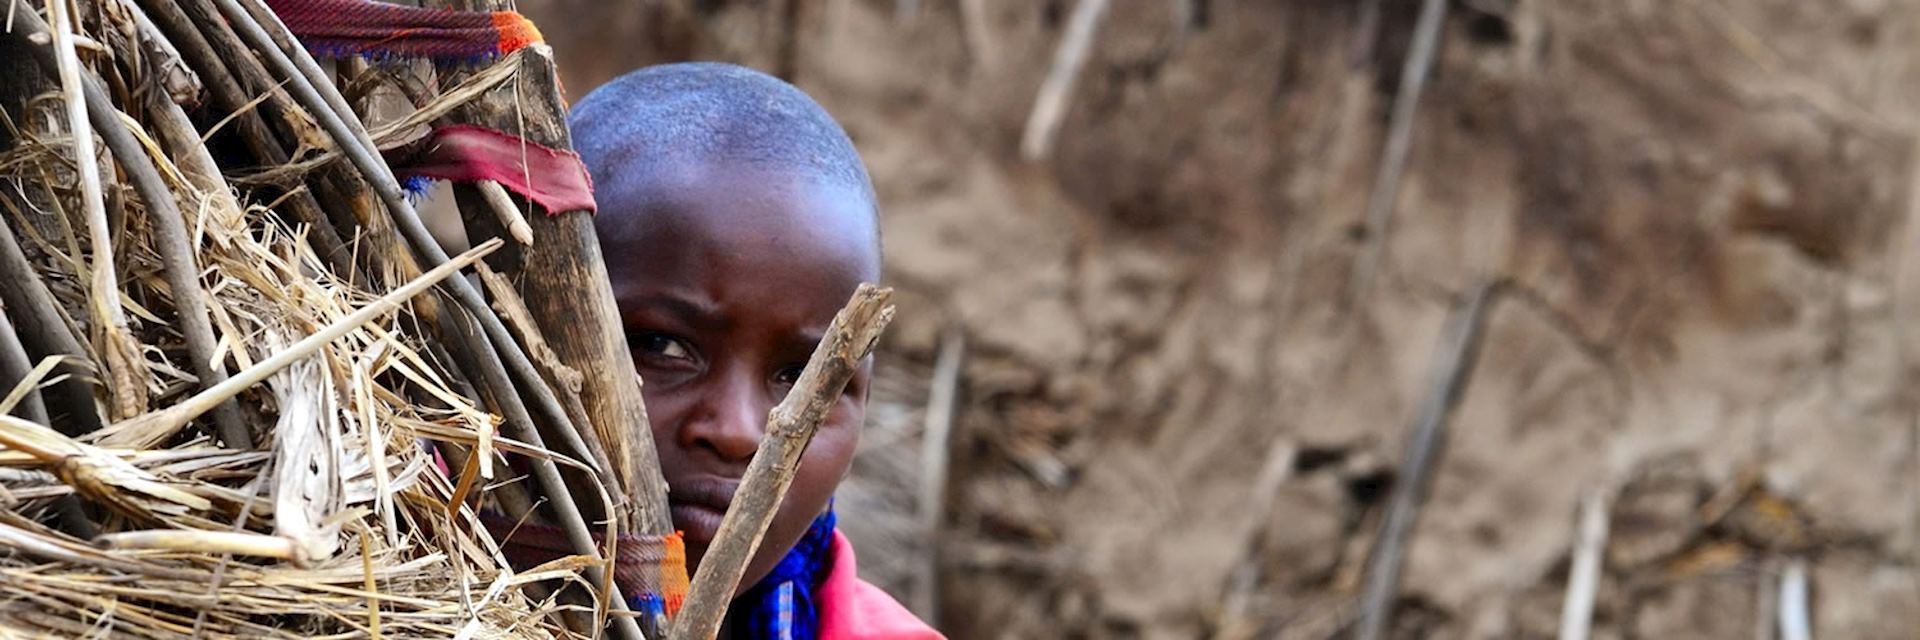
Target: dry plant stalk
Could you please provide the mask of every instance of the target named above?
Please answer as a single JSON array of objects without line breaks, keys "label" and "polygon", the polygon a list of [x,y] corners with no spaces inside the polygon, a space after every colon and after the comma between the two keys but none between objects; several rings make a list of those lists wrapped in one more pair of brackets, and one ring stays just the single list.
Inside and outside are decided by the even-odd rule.
[{"label": "dry plant stalk", "polygon": [[862,283],[847,305],[838,313],[796,383],[781,402],[770,411],[766,431],[727,512],[694,577],[685,606],[673,622],[671,640],[712,640],[719,630],[728,603],[798,469],[800,458],[817,430],[894,315],[894,307],[888,304],[892,290]]},{"label": "dry plant stalk", "polygon": [[[10,27],[0,37],[24,39],[49,60],[48,72],[18,85],[49,95],[4,95],[11,148],[0,148],[0,299],[8,321],[0,324],[6,388],[1,393],[0,430],[0,635],[134,635],[157,638],[368,635],[387,638],[568,637],[545,581],[571,581],[607,598],[598,554],[575,510],[583,554],[518,574],[508,567],[467,498],[510,500],[480,475],[502,452],[525,456],[541,468],[607,466],[604,458],[582,462],[497,432],[501,405],[521,402],[511,383],[497,405],[483,405],[466,380],[508,379],[491,338],[510,361],[521,347],[457,272],[503,244],[495,240],[455,259],[423,250],[426,271],[409,253],[369,189],[390,186],[391,172],[368,149],[362,123],[295,79],[236,3],[207,0],[49,3],[50,27],[28,2],[9,0]],[[419,327],[475,317],[487,328],[472,368],[458,368]],[[352,152],[372,183],[329,163],[271,176],[272,184],[227,176],[262,176],[335,147]],[[452,292],[473,316],[458,316],[426,290]],[[206,414],[220,406],[245,406],[236,427]],[[170,99],[195,100],[203,86],[211,101],[192,116]],[[491,66],[479,82],[499,83],[517,68]],[[341,237],[354,237],[370,269],[357,265]],[[95,391],[117,421],[100,429]],[[109,93],[103,87],[157,87],[161,92]],[[214,442],[259,445],[260,451],[227,451]],[[475,85],[454,100],[471,100],[493,85]],[[555,506],[575,504],[564,492],[547,494]],[[456,464],[450,472],[436,463],[436,449]],[[416,224],[410,208],[390,214]]]}]

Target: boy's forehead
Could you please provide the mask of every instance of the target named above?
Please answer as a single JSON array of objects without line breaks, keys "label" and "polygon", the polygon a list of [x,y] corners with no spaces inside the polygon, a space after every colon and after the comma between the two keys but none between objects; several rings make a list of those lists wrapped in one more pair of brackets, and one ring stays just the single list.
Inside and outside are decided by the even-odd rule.
[{"label": "boy's forehead", "polygon": [[712,253],[758,255],[772,264],[806,258],[840,263],[852,277],[870,281],[879,277],[878,228],[873,206],[865,192],[797,172],[775,170],[738,163],[671,160],[649,163],[629,163],[596,183],[600,206],[595,225],[608,252],[611,274],[617,278],[630,267],[649,266],[651,271],[667,265],[642,265],[662,259],[712,260]]}]

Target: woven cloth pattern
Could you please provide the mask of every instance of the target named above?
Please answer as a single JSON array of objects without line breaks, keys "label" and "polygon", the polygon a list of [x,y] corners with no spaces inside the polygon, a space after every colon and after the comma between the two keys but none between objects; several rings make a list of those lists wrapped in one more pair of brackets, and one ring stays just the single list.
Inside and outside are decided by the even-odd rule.
[{"label": "woven cloth pattern", "polygon": [[577,154],[544,146],[514,135],[475,125],[451,125],[436,128],[421,140],[396,148],[381,151],[400,179],[409,180],[421,178],[462,182],[491,180],[541,206],[551,215],[571,211],[595,211],[591,175]]},{"label": "woven cloth pattern", "polygon": [[472,12],[402,6],[366,0],[267,0],[268,5],[304,45],[317,54],[335,57],[358,55],[380,58],[427,58],[439,60],[477,60],[503,55],[543,40],[533,23],[514,11]]},{"label": "woven cloth pattern", "polygon": [[834,561],[832,550],[836,516],[830,508],[814,520],[807,531],[766,577],[735,600],[729,611],[731,627],[750,640],[816,640],[819,636],[819,603],[815,596],[832,569]]},{"label": "woven cloth pattern", "polygon": [[[635,609],[673,615],[683,605],[689,586],[684,540],[679,532],[666,536],[618,536],[615,550],[614,582]],[[523,570],[567,556],[576,555],[561,528],[514,520],[488,511],[482,514],[482,522],[500,545],[509,562],[517,569]],[[595,533],[596,544],[602,542],[601,536]]]}]

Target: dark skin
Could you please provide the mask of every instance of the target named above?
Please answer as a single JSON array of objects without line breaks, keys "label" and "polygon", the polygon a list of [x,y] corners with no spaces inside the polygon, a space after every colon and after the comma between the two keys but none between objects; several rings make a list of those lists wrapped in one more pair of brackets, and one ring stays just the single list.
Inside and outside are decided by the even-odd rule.
[{"label": "dark skin", "polygon": [[[723,160],[661,161],[622,167],[594,167],[600,207],[596,222],[631,353],[640,374],[675,526],[685,533],[690,564],[697,568],[763,435],[768,413],[787,393],[835,315],[861,282],[877,282],[880,268],[873,207],[865,192],[800,173],[765,169]],[[870,360],[851,380],[802,457],[798,473],[738,588],[743,591],[763,578],[825,509],[838,483],[846,476],[858,443],[871,374]]]}]

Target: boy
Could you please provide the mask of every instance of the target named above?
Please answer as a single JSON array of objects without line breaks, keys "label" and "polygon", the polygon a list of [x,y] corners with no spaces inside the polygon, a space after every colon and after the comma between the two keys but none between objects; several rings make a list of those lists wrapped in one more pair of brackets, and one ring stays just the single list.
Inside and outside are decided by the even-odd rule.
[{"label": "boy", "polygon": [[[599,207],[595,223],[650,414],[675,527],[684,531],[690,566],[697,567],[762,436],[765,418],[796,378],[834,315],[861,282],[876,282],[881,274],[876,200],[864,166],[843,130],[809,96],[780,80],[742,67],[712,62],[649,66],[595,89],[576,105],[569,120],[576,146],[592,175]],[[870,362],[853,378],[804,454],[796,477],[746,573],[722,634],[728,638],[832,639],[941,637],[877,588],[856,580],[854,552],[834,527],[830,495],[848,470],[858,443],[871,372]]]}]

